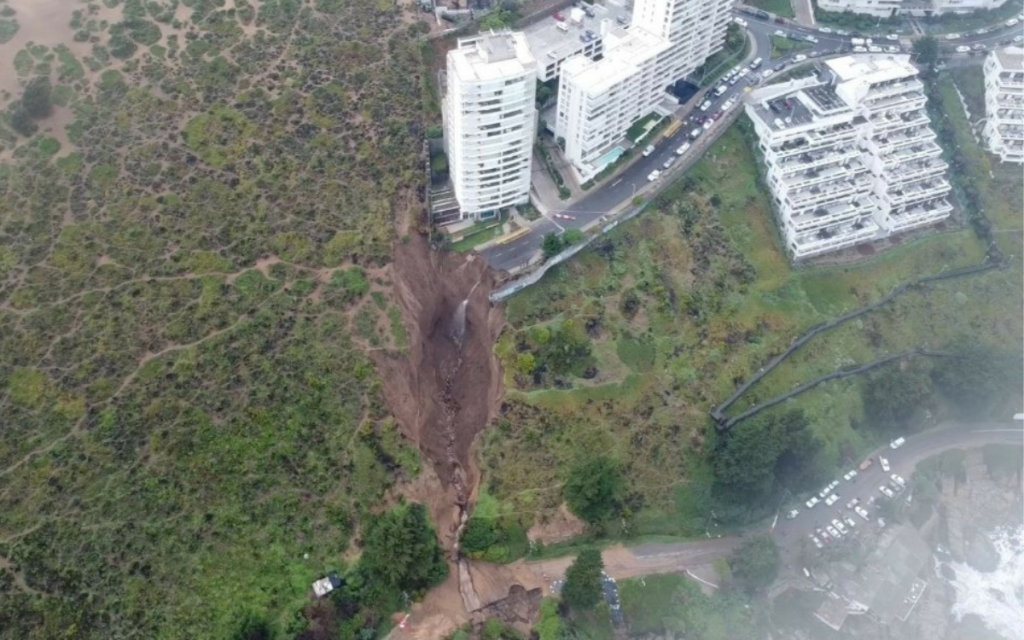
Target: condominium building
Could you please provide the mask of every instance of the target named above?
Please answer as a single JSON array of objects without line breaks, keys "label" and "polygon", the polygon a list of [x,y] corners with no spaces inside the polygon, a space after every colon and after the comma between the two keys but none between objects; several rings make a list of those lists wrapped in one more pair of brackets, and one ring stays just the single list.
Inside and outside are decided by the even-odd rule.
[{"label": "condominium building", "polygon": [[461,219],[488,217],[501,209],[528,201],[530,182],[532,151],[537,122],[535,102],[537,66],[522,33],[492,32],[476,37],[460,39],[456,48],[448,53],[445,103],[443,107],[445,142],[453,188],[461,209]]},{"label": "condominium building", "polygon": [[925,111],[926,98],[917,70],[906,55],[864,54],[829,60],[822,78],[812,77],[757,89],[747,97],[746,112],[752,120],[767,167],[767,181],[773,196],[786,249],[796,259],[808,258],[939,222],[949,216],[953,208],[946,199],[951,187],[944,175],[947,167]]},{"label": "condominium building", "polygon": [[999,156],[1002,161],[1024,163],[1024,48],[1018,47],[993,49],[986,59],[984,66],[986,106],[986,117],[984,135],[991,152]]},{"label": "condominium building", "polygon": [[623,141],[626,132],[635,121],[652,113],[667,95],[664,89],[694,70],[723,45],[732,4],[729,0],[635,0],[629,29],[605,22],[599,34],[603,43],[603,57],[598,61],[579,55],[562,63],[555,128],[556,135],[565,140],[565,156],[579,180],[588,181],[618,156],[627,145]]},{"label": "condominium building", "polygon": [[979,10],[988,10],[1000,8],[1007,0],[818,0],[818,9],[833,12],[850,12],[886,18],[896,14],[922,17],[952,13],[968,13]]}]

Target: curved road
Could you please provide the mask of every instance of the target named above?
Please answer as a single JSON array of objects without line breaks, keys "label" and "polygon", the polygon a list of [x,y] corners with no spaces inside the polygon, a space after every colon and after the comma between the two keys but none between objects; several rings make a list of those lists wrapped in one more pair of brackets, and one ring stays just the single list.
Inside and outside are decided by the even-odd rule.
[{"label": "curved road", "polygon": [[[688,137],[695,124],[685,124],[680,131],[667,140],[659,136],[655,153],[648,157],[638,157],[612,180],[561,210],[551,211],[531,225],[529,233],[507,244],[493,244],[479,252],[493,268],[511,271],[519,270],[538,257],[543,236],[550,233],[560,233],[568,228],[584,229],[607,220],[630,204],[634,196],[658,191],[674,181],[708,149],[727,128],[726,117],[703,134],[665,176],[652,185],[646,178],[654,169],[661,169],[663,164]],[[753,41],[753,53],[748,58],[761,57],[765,61],[761,71],[787,65],[793,62],[792,56],[771,60],[771,36],[778,31],[800,37],[814,36],[818,41],[811,48],[800,53],[810,58],[844,55],[852,52],[851,36],[844,36],[798,25],[788,21],[781,24],[740,11],[734,11],[746,21],[748,35]],[[1021,24],[1010,25],[1000,24],[983,34],[973,32],[953,41],[938,37],[943,49],[947,52],[960,45],[980,45],[988,49],[999,44],[1011,43],[1021,32]],[[718,97],[705,96],[706,89],[677,109],[674,116],[685,121],[692,114],[701,114],[696,107],[709,97],[713,103],[707,114],[715,113],[724,102],[757,84],[755,73],[750,73]],[[910,40],[893,41],[880,39],[875,44],[898,47],[903,51],[909,51]],[[733,110],[742,109],[741,105],[734,105]],[[570,216],[564,219],[551,214]]]}]

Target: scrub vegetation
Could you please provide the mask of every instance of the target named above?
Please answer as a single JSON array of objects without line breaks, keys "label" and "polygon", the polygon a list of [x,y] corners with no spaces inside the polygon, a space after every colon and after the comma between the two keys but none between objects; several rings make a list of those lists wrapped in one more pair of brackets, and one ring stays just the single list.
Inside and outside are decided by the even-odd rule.
[{"label": "scrub vegetation", "polygon": [[[941,415],[983,419],[1012,409],[1007,399],[1019,394],[1022,290],[1019,208],[1011,210],[1022,199],[1019,175],[997,170],[995,179],[971,182],[1009,262],[1008,267],[908,291],[881,308],[813,339],[742,397],[730,412],[735,413],[841,368],[919,347],[953,353],[950,359],[909,359],[863,377],[831,381],[721,433],[711,427],[707,412],[810,327],[870,303],[910,279],[985,261],[984,247],[971,227],[947,221],[934,233],[891,241],[887,251],[832,265],[794,267],[781,250],[771,208],[751,151],[749,124],[745,120],[723,136],[703,159],[639,217],[598,240],[571,262],[552,269],[543,281],[510,299],[506,315],[512,326],[495,345],[509,388],[502,416],[485,436],[481,453],[486,491],[525,519],[544,518],[569,496],[579,456],[602,457],[621,475],[607,509],[589,532],[617,537],[657,534],[703,535],[712,509],[721,522],[742,523],[770,514],[781,496],[799,494],[836,469],[853,462],[884,439],[924,425],[925,407]],[[892,373],[908,369],[912,376],[893,389],[902,398],[886,404],[874,402]],[[963,153],[977,153],[967,136]],[[919,402],[920,412],[899,402]]]},{"label": "scrub vegetation", "polygon": [[[424,93],[423,24],[392,3],[326,0],[105,0],[68,9],[75,46],[31,44],[9,60],[23,85],[0,117],[0,450],[0,638],[189,638],[368,637],[397,606],[443,577],[446,569],[424,508],[384,499],[396,480],[417,475],[420,461],[386,408],[368,348],[403,349],[408,338],[383,269],[396,231],[419,212]],[[310,583],[333,569],[348,581],[337,597],[311,604]]]}]

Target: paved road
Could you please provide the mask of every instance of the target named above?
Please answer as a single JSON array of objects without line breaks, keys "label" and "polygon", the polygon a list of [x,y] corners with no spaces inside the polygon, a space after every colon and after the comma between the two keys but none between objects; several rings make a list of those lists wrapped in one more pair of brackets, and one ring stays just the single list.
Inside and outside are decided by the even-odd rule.
[{"label": "paved road", "polygon": [[[728,127],[717,122],[711,129],[703,134],[692,147],[657,184],[648,184],[647,177],[653,170],[662,168],[663,164],[688,137],[694,125],[687,125],[668,140],[659,137],[656,152],[649,157],[640,157],[614,179],[562,210],[552,211],[533,224],[530,233],[506,244],[497,244],[480,251],[488,263],[497,269],[512,270],[523,267],[538,255],[543,236],[550,233],[558,233],[570,228],[583,229],[597,224],[604,218],[627,207],[635,195],[645,195],[674,181],[708,149]],[[844,55],[853,51],[849,36],[841,36],[787,22],[780,24],[742,12],[735,12],[748,22],[747,30],[754,43],[754,57],[764,57],[764,70],[792,62],[792,56],[770,61],[771,37],[776,31],[803,37],[812,36],[819,40],[812,48],[800,53],[814,57]],[[961,45],[982,45],[987,49],[1002,43],[1008,43],[1021,32],[1021,24],[1009,26],[999,23],[984,35],[972,32],[956,40],[939,39],[947,53]],[[752,82],[756,84],[755,74],[751,73],[729,88],[722,96],[714,98],[707,114],[715,113],[725,101],[746,91]],[[696,109],[705,98],[703,91],[677,110],[676,117],[686,120],[691,114],[702,114]],[[895,41],[881,40],[877,43],[909,50],[910,40]],[[567,215],[572,219],[561,218],[557,215]]]},{"label": "paved road", "polygon": [[[1019,447],[1024,445],[1024,431],[1018,422],[1007,421],[1002,423],[983,423],[968,425],[945,426],[908,436],[905,444],[895,450],[886,445],[872,453],[873,466],[864,471],[859,471],[853,481],[846,481],[839,477],[840,484],[832,491],[841,499],[834,505],[828,508],[823,501],[808,510],[803,502],[811,496],[803,496],[800,504],[787,505],[784,509],[798,508],[800,513],[792,520],[780,519],[774,532],[788,542],[807,536],[818,528],[825,526],[840,514],[851,517],[860,526],[876,526],[877,510],[869,501],[882,496],[879,487],[887,484],[893,472],[905,478],[908,485],[916,464],[923,459],[947,449],[962,447],[976,447],[988,443],[1003,443]],[[858,498],[871,517],[871,522],[866,522],[845,506],[852,498]],[[879,456],[885,457],[890,465],[890,473],[883,472],[878,461]]]}]

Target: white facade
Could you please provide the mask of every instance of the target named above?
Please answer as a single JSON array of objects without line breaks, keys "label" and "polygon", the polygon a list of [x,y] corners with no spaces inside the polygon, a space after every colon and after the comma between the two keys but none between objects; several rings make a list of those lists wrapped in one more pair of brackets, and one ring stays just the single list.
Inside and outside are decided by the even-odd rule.
[{"label": "white facade", "polygon": [[946,198],[951,187],[944,175],[947,168],[926,114],[923,87],[908,56],[856,55],[827,61],[832,77],[821,80],[810,78],[756,90],[749,95],[746,109],[759,136],[767,168],[767,181],[773,195],[787,251],[796,259],[811,257],[942,221],[953,211]]},{"label": "white facade", "polygon": [[884,18],[892,16],[894,11],[898,14],[918,16],[920,17],[950,13],[968,13],[978,10],[990,10],[1000,8],[1007,0],[818,0],[818,7],[823,10],[833,12],[843,12],[847,11]]},{"label": "white facade", "polygon": [[604,55],[598,62],[578,56],[562,63],[555,129],[556,135],[565,140],[565,157],[581,182],[589,180],[606,166],[613,151],[634,121],[651,114],[666,95],[665,89],[694,70],[723,45],[732,5],[731,0],[635,0],[630,30],[619,28],[602,31]]},{"label": "white facade", "polygon": [[457,48],[448,53],[446,98],[443,110],[445,123],[445,144],[454,191],[461,208],[461,218],[476,218],[510,206],[527,202],[529,194],[532,152],[537,120],[535,102],[537,66],[521,33],[492,33],[477,37],[460,39]]},{"label": "white facade", "polygon": [[986,105],[986,121],[984,133],[990,151],[1000,157],[1002,161],[1024,163],[1024,48],[1016,47],[994,49],[988,56],[984,65]]}]

